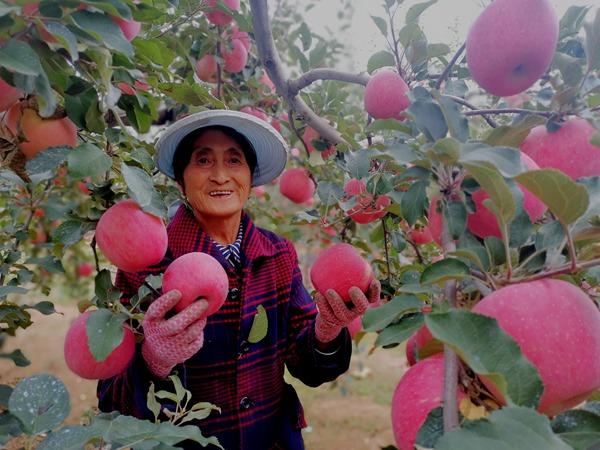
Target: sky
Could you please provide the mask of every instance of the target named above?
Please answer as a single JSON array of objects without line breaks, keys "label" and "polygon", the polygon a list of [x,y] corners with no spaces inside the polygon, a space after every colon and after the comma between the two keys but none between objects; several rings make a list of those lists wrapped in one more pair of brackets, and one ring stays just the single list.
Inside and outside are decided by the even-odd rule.
[{"label": "sky", "polygon": [[[465,40],[469,27],[477,17],[489,0],[438,0],[438,2],[425,11],[421,17],[420,22],[430,43],[442,42],[448,44],[455,50]],[[386,43],[370,16],[384,17],[383,0],[353,0],[355,11],[352,25],[348,31],[340,38],[345,40],[352,48],[352,60],[347,62],[346,66],[336,68],[356,72],[365,71],[369,56],[378,51],[386,49]],[[341,4],[340,0],[321,0],[306,16],[309,25],[315,32],[324,33],[326,26],[336,20],[336,14]],[[600,7],[600,0],[550,0],[560,18],[570,5]],[[404,17],[405,11],[414,4],[421,3],[425,0],[405,0],[403,8],[399,13],[400,18]],[[593,16],[591,10],[586,17],[589,22]]]}]

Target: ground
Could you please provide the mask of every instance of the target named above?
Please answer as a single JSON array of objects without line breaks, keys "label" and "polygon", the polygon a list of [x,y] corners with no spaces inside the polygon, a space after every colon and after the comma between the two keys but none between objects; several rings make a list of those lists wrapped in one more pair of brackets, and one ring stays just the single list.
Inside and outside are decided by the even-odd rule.
[{"label": "ground", "polygon": [[[307,450],[343,449],[350,450],[377,450],[393,443],[390,418],[390,401],[396,384],[407,367],[402,346],[389,350],[378,349],[368,355],[374,337],[367,335],[355,350],[349,372],[338,379],[336,383],[325,385],[315,389],[306,387],[299,382],[293,381],[304,405],[309,428],[304,431]],[[25,330],[19,330],[15,338],[8,338],[2,351],[9,352],[19,347],[32,362],[30,366],[22,368],[17,367],[9,360],[0,359],[0,384],[15,384],[19,378],[38,373],[49,373],[59,377],[66,385],[70,393],[72,410],[67,422],[71,424],[78,423],[83,414],[96,405],[95,382],[79,378],[68,370],[63,358],[63,340],[70,323],[79,314],[73,304],[57,304],[56,309],[63,314],[44,316],[34,311],[32,315],[33,325]],[[11,450],[19,448],[14,443],[6,448]]]}]

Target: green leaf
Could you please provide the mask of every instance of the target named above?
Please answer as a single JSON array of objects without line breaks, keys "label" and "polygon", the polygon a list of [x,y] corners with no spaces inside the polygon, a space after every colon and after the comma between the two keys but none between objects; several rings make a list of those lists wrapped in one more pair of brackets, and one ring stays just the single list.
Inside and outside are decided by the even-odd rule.
[{"label": "green leaf", "polygon": [[408,164],[420,158],[415,151],[407,144],[397,144],[392,147],[388,147],[384,149],[385,154],[392,156],[396,163],[403,165]]},{"label": "green leaf", "polygon": [[369,59],[367,65],[367,70],[369,74],[373,73],[376,70],[383,67],[391,67],[395,66],[395,59],[393,55],[389,52],[385,51],[381,51],[372,55]]},{"label": "green leaf", "polygon": [[432,313],[427,315],[424,321],[434,337],[452,347],[465,363],[478,374],[490,379],[506,399],[509,405],[516,405],[536,407],[543,392],[543,386],[536,368],[531,363],[522,353],[518,344],[500,328],[496,319],[464,310],[454,310],[443,313]]},{"label": "green leaf", "polygon": [[93,439],[97,439],[101,437],[101,431],[95,427],[87,426],[65,426],[49,434],[47,438],[42,441],[38,447],[35,448],[38,450],[80,450],[88,446],[84,445]]},{"label": "green leaf", "polygon": [[68,219],[59,225],[56,229],[51,232],[52,240],[61,243],[67,247],[74,245],[81,240],[85,232],[89,230],[91,226],[86,227],[84,223],[77,219]]},{"label": "green leaf", "polygon": [[103,269],[95,276],[95,295],[102,301],[107,303],[118,300],[120,298],[121,294],[112,283],[110,271],[107,269]]},{"label": "green leaf", "polygon": [[121,344],[124,338],[124,334],[123,323],[126,318],[126,314],[114,314],[108,309],[102,308],[91,313],[87,319],[86,324],[86,329],[89,347],[92,355],[96,361],[100,362],[106,359],[111,353],[116,348]]},{"label": "green leaf", "polygon": [[589,23],[584,23],[583,26],[585,30],[585,47],[587,58],[587,70],[592,71],[600,69],[600,10],[597,10],[593,22]]},{"label": "green leaf", "polygon": [[69,53],[70,57],[72,61],[78,61],[77,39],[75,35],[64,25],[58,22],[48,21],[44,22],[44,26],[47,30],[49,32],[57,38],[59,42]]},{"label": "green leaf", "polygon": [[462,146],[462,154],[460,160],[461,163],[468,163],[472,162],[476,163],[487,162],[491,164],[505,177],[513,177],[528,170],[522,162],[520,151],[516,149],[507,147],[489,147],[484,144],[476,143]]},{"label": "green leaf", "polygon": [[154,382],[150,382],[150,387],[147,394],[147,407],[153,414],[155,422],[157,420],[161,410],[161,404],[156,400]]},{"label": "green leaf", "polygon": [[595,228],[592,223],[593,218],[600,215],[600,177],[588,177],[579,179],[578,184],[582,185],[587,189],[589,201],[590,202],[586,211],[573,225],[572,232],[574,239],[577,240],[584,238],[586,234],[594,228]]},{"label": "green leaf", "polygon": [[579,59],[560,52],[556,52],[553,61],[553,65],[558,68],[564,81],[567,86],[573,86],[579,84],[584,75],[582,66]]},{"label": "green leaf", "polygon": [[427,197],[426,189],[429,183],[425,181],[418,181],[413,183],[412,183],[407,192],[402,196],[401,203],[401,209],[405,219],[411,226],[415,224],[418,219],[422,217],[426,207]]},{"label": "green leaf", "polygon": [[346,162],[346,168],[349,174],[354,178],[360,179],[368,175],[369,170],[371,163],[369,156],[369,152],[365,150],[360,150],[356,151],[344,152],[344,158]]},{"label": "green leaf", "polygon": [[5,45],[0,48],[0,66],[8,70],[25,75],[36,76],[40,75],[44,72],[37,54],[31,47],[30,45],[22,41],[12,39]]},{"label": "green leaf", "polygon": [[89,143],[85,143],[68,153],[68,163],[69,175],[75,178],[84,178],[90,176],[100,176],[105,174],[112,166],[112,158],[94,144]]},{"label": "green leaf", "polygon": [[500,126],[491,130],[484,139],[485,142],[491,146],[502,146],[518,148],[534,127],[545,123],[545,119],[541,116],[527,115],[520,122],[513,124]]},{"label": "green leaf", "polygon": [[443,56],[451,52],[450,48],[447,44],[439,43],[427,44],[427,57],[430,59]]},{"label": "green leaf", "polygon": [[573,35],[578,34],[581,28],[582,23],[587,13],[590,8],[589,6],[569,6],[569,7],[560,20],[560,30],[559,41],[563,40],[566,37]]},{"label": "green leaf", "polygon": [[36,264],[48,271],[48,272],[56,274],[59,273],[64,273],[64,269],[60,260],[55,257],[51,255],[49,255],[42,257],[32,257],[25,261],[26,264]]},{"label": "green leaf", "polygon": [[453,165],[457,163],[460,155],[460,144],[456,139],[448,137],[437,141],[431,148],[426,151],[426,154],[432,159],[440,162],[445,165]]},{"label": "green leaf", "polygon": [[27,161],[26,165],[26,169],[29,174],[40,174],[49,171],[53,171],[66,160],[69,154],[73,150],[69,147],[53,147],[36,154],[36,156],[32,159]]},{"label": "green leaf", "polygon": [[6,285],[4,286],[0,286],[0,297],[3,297],[10,294],[26,294],[29,290],[23,287],[10,285]]},{"label": "green leaf", "polygon": [[449,201],[444,209],[444,215],[448,224],[450,235],[453,239],[457,239],[465,232],[467,225],[467,210],[465,204],[461,201]]},{"label": "green leaf", "polygon": [[459,428],[445,434],[438,442],[436,450],[548,450],[572,450],[572,448],[552,433],[548,418],[529,408],[517,407],[508,407],[493,412],[489,418],[465,423]]},{"label": "green leaf", "polygon": [[266,311],[262,305],[257,305],[257,311],[253,319],[252,326],[248,338],[248,342],[253,343],[259,342],[266,337],[268,330],[268,317]]},{"label": "green leaf", "polygon": [[319,182],[317,189],[317,193],[322,203],[327,206],[335,205],[344,195],[344,191],[340,186],[335,183],[329,182]]},{"label": "green leaf", "polygon": [[400,131],[405,133],[410,134],[411,130],[411,127],[395,119],[379,119],[373,121],[366,127],[365,132],[370,133],[377,133],[385,130],[389,130]]},{"label": "green leaf", "polygon": [[8,385],[0,384],[0,406],[4,408],[8,408],[8,404],[9,398],[14,388]]},{"label": "green leaf", "polygon": [[438,100],[450,134],[454,138],[461,142],[465,142],[469,137],[469,126],[467,117],[462,114],[458,103],[446,96],[441,96]]},{"label": "green leaf", "polygon": [[206,88],[199,84],[162,83],[158,83],[158,88],[160,91],[170,97],[177,102],[183,104],[187,104],[193,106],[201,106],[206,107],[210,106],[221,109],[226,109],[226,105],[221,101],[212,96]]},{"label": "green leaf", "polygon": [[25,367],[31,364],[30,360],[24,355],[20,349],[16,349],[10,353],[0,353],[0,358],[11,359],[16,366],[21,367]]},{"label": "green leaf", "polygon": [[308,51],[311,46],[312,42],[312,35],[310,29],[306,23],[302,21],[302,23],[298,29],[298,33],[303,47],[303,51]]},{"label": "green leaf", "polygon": [[470,174],[486,192],[497,209],[503,221],[509,223],[516,212],[516,205],[509,187],[503,178],[497,170],[492,164],[485,162],[462,163]]},{"label": "green leaf", "polygon": [[365,331],[378,331],[386,327],[403,315],[420,311],[424,304],[419,298],[414,295],[401,295],[393,298],[388,302],[376,308],[369,308],[365,313],[362,319],[363,327]]},{"label": "green leaf", "polygon": [[439,104],[431,100],[414,100],[411,104],[408,110],[414,117],[415,122],[417,126],[424,134],[428,140],[433,142],[443,138],[447,135],[448,129],[444,115]]},{"label": "green leaf", "polygon": [[416,22],[408,23],[399,31],[398,38],[404,48],[408,48],[413,42],[420,41],[426,41],[426,37],[422,30]]},{"label": "green leaf", "polygon": [[94,36],[100,42],[110,49],[120,52],[130,58],[134,57],[134,51],[132,46],[124,36],[119,26],[105,14],[86,10],[71,12],[71,17],[78,27]]},{"label": "green leaf", "polygon": [[452,279],[462,279],[470,274],[469,267],[463,262],[457,259],[451,258],[446,258],[432,264],[425,268],[421,275],[420,282],[423,284],[430,284],[437,283]]},{"label": "green leaf", "polygon": [[565,225],[573,223],[586,212],[589,204],[589,198],[588,193],[585,187],[575,182],[561,171],[554,169],[540,169],[542,170],[528,171],[518,176],[514,179],[522,185],[547,205],[552,213]]},{"label": "green leaf", "polygon": [[401,343],[408,339],[413,333],[423,325],[424,321],[423,313],[403,317],[399,322],[390,325],[383,330],[377,337],[374,346],[384,346]]},{"label": "green leaf", "polygon": [[410,7],[407,12],[405,22],[407,23],[418,22],[420,15],[428,8],[433,4],[437,3],[437,0],[432,0],[425,2],[416,4]]},{"label": "green leaf", "polygon": [[600,415],[590,411],[582,410],[571,410],[557,415],[551,423],[553,431],[576,450],[586,450],[598,448],[600,445]]},{"label": "green leaf", "polygon": [[443,407],[437,407],[430,411],[425,421],[417,433],[416,442],[419,446],[427,448],[434,448],[437,442],[444,433],[443,424]]},{"label": "green leaf", "polygon": [[26,305],[26,304],[22,306],[22,308],[27,309],[34,309],[43,314],[43,315],[47,315],[54,314],[54,313],[59,314],[59,312],[55,310],[54,304],[50,301],[41,301],[32,306]]},{"label": "green leaf", "polygon": [[157,39],[155,40],[136,39],[132,42],[135,48],[136,57],[143,61],[158,65],[167,68],[172,62],[175,57],[174,52],[162,41]]},{"label": "green leaf", "polygon": [[121,167],[121,171],[129,190],[130,194],[136,201],[144,211],[151,213],[159,217],[164,217],[166,214],[166,207],[163,200],[154,187],[152,179],[148,173],[137,167],[129,166],[122,162]]},{"label": "green leaf", "polygon": [[59,425],[67,418],[70,410],[70,401],[68,391],[60,379],[48,374],[38,374],[26,378],[19,382],[12,392],[9,401],[9,411],[21,421],[27,434],[34,435],[51,430]]},{"label": "green leaf", "polygon": [[387,36],[387,22],[382,18],[371,15],[372,20],[373,20],[383,36]]}]

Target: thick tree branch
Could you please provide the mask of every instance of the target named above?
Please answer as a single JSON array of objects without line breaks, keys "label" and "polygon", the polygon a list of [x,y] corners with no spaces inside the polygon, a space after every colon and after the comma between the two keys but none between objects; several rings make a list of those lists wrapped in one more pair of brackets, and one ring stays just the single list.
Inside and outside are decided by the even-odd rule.
[{"label": "thick tree branch", "polygon": [[296,113],[298,117],[303,120],[319,134],[321,138],[333,144],[345,143],[345,141],[339,132],[334,128],[324,119],[319,116],[299,97],[291,94],[288,82],[288,78],[284,72],[282,64],[274,44],[268,12],[267,0],[250,0],[251,13],[255,38],[260,59],[271,80],[272,80],[278,93]]},{"label": "thick tree branch", "polygon": [[444,70],[437,80],[435,87],[439,90],[443,82],[449,75],[454,65],[461,55],[466,48],[466,44],[464,42],[461,47],[457,51]]},{"label": "thick tree branch", "polygon": [[296,96],[300,91],[316,81],[321,80],[331,80],[347,82],[366,86],[370,78],[367,74],[352,74],[331,69],[314,69],[305,73],[297,79],[288,81],[288,88],[290,95]]}]

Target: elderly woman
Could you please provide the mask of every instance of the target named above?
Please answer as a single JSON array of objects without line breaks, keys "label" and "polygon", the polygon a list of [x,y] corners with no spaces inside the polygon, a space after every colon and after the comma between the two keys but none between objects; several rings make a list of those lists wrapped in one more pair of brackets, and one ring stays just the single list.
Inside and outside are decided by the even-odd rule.
[{"label": "elderly woman", "polygon": [[[356,287],[349,290],[352,304],[348,305],[333,291],[311,298],[303,284],[295,249],[289,241],[254,225],[244,209],[252,187],[265,184],[277,177],[286,165],[287,147],[282,137],[268,124],[247,114],[231,111],[207,111],[191,115],[173,124],[158,141],[156,160],[159,169],[177,183],[185,199],[168,225],[169,248],[164,261],[142,273],[118,272],[116,281],[125,301],[135,293],[148,274],[162,273],[175,258],[190,252],[205,252],[216,258],[226,270],[229,281],[229,295],[220,310],[206,319],[200,318],[208,303],[201,299],[170,318],[165,315],[181,297],[178,291],[167,292],[152,302],[143,321],[144,340],[127,370],[114,378],[101,381],[98,386],[99,408],[104,411],[115,410],[141,418],[153,417],[146,406],[146,395],[151,381],[161,388],[169,389],[168,375],[176,371],[192,395],[192,403],[206,400],[222,408],[198,424],[204,436],[217,436],[224,449],[303,449],[300,429],[305,426],[302,408],[293,388],[284,382],[284,368],[308,386],[314,387],[334,379],[347,370],[351,354],[351,342],[346,326],[380,297],[380,285],[375,280],[365,294]],[[266,309],[269,329],[265,338],[253,344],[248,338],[258,304]],[[201,448],[193,443],[183,448]]]}]

